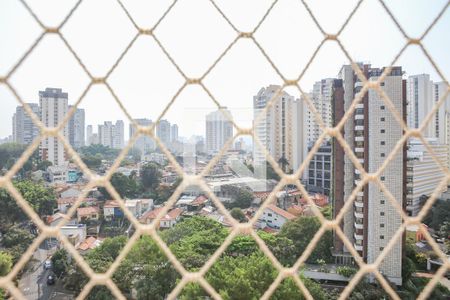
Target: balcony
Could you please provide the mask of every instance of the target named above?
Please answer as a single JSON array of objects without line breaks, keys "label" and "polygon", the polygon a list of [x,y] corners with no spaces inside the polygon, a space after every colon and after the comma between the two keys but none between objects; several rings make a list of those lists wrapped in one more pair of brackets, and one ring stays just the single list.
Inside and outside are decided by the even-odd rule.
[{"label": "balcony", "polygon": [[364,126],[362,125],[356,125],[355,127],[355,131],[363,131],[364,130]]},{"label": "balcony", "polygon": [[361,201],[355,201],[354,203],[355,207],[362,208],[364,207],[364,203]]},{"label": "balcony", "polygon": [[364,214],[362,213],[356,212],[355,210],[354,215],[355,217],[359,219],[363,219],[364,218]]},{"label": "balcony", "polygon": [[360,153],[364,152],[364,148],[362,147],[356,147],[355,150],[355,152],[359,152]]},{"label": "balcony", "polygon": [[359,158],[358,161],[360,164],[364,164],[364,159],[363,158]]},{"label": "balcony", "polygon": [[354,233],[354,238],[357,240],[363,240],[363,235],[360,235],[356,233]]},{"label": "balcony", "polygon": [[354,88],[363,87],[363,82],[359,81],[356,81],[354,85]]},{"label": "balcony", "polygon": [[364,192],[361,191],[357,193],[358,198],[359,197],[363,197],[364,196]]},{"label": "balcony", "polygon": [[361,181],[360,179],[358,179],[354,180],[354,182],[355,186],[359,184]]},{"label": "balcony", "polygon": [[356,114],[355,116],[355,120],[363,120],[364,119],[364,115],[362,114]]},{"label": "balcony", "polygon": [[363,226],[365,225],[361,224],[355,222],[354,224],[354,228],[357,229],[362,229],[365,227]]},{"label": "balcony", "polygon": [[356,109],[360,109],[364,108],[364,104],[363,103],[359,103],[357,104],[356,105]]},{"label": "balcony", "polygon": [[359,174],[358,175],[362,173],[357,169],[355,167],[355,174]]},{"label": "balcony", "polygon": [[364,142],[364,136],[355,136],[355,139],[353,139],[357,142]]}]

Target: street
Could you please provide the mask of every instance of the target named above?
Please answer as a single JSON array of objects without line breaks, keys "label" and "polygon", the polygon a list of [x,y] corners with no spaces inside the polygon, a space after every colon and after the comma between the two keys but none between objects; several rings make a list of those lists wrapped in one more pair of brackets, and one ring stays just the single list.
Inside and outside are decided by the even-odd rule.
[{"label": "street", "polygon": [[65,294],[58,279],[54,285],[47,285],[47,276],[53,271],[44,269],[43,265],[48,256],[53,252],[55,244],[44,242],[35,252],[32,259],[29,264],[29,267],[26,272],[22,274],[19,283],[19,288],[27,299],[31,300],[46,299],[73,299],[73,296]]}]

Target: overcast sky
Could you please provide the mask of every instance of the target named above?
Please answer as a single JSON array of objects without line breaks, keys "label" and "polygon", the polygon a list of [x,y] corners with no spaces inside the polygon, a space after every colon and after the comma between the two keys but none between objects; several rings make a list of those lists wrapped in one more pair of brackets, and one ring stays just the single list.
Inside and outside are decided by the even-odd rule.
[{"label": "overcast sky", "polygon": [[[199,78],[235,38],[236,34],[208,0],[179,0],[156,30],[155,35],[187,76]],[[108,80],[133,117],[156,119],[167,103],[185,81],[151,37],[141,35]],[[115,0],[85,0],[63,28],[62,32],[93,76],[104,76],[132,39],[136,30]],[[244,126],[250,126],[252,118],[252,98],[262,86],[282,83],[280,78],[255,45],[249,40],[241,39],[203,81],[220,103],[230,109],[236,122]],[[299,0],[280,0],[254,36],[286,78],[296,78],[323,38]],[[38,91],[50,87],[58,87],[69,93],[69,105],[77,100],[88,84],[88,77],[58,37],[48,34],[11,78],[11,82],[26,102],[38,102]],[[374,66],[388,65],[406,41],[376,0],[365,0],[340,37],[354,61],[369,62]],[[40,28],[18,0],[1,0],[0,5],[0,76],[4,76],[40,34]],[[215,108],[215,104],[199,86],[190,86],[183,90],[164,118],[179,125],[180,135],[204,134],[204,116]],[[448,1],[430,1],[395,0],[386,2],[408,34],[418,38]],[[128,122],[109,92],[104,86],[94,86],[79,105],[86,110],[86,125],[122,119]],[[270,5],[272,1],[258,0],[215,0],[238,30],[251,31]],[[334,41],[324,45],[300,84],[307,92],[318,79],[336,76],[342,64],[349,62]],[[423,42],[447,79],[450,70],[449,45],[450,14],[448,10]],[[308,1],[319,22],[327,32],[335,33],[342,24],[357,1]],[[139,26],[150,29],[172,1],[122,0]],[[57,26],[76,1],[26,0],[43,23],[49,26]],[[429,73],[434,81],[442,81],[418,47],[409,47],[398,62],[408,74]],[[0,138],[12,133],[11,118],[17,103],[5,86],[0,85]]]}]

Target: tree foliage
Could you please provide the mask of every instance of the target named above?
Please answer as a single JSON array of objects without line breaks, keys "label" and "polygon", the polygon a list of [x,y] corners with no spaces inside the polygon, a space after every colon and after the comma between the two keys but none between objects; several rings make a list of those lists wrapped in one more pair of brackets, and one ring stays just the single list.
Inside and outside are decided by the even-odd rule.
[{"label": "tree foliage", "polygon": [[[316,217],[300,217],[285,223],[281,230],[279,235],[287,238],[294,242],[296,250],[296,256],[299,257],[304,251],[313,238],[314,236],[321,226],[320,220]],[[322,259],[327,262],[331,262],[332,260],[331,250],[332,244],[332,232],[326,231],[321,238],[312,252],[307,261],[313,263],[315,263],[318,259]]]},{"label": "tree foliage", "polygon": [[243,223],[247,221],[247,217],[246,219],[245,215],[241,209],[237,207],[234,207],[230,212],[231,216],[235,219],[241,223]]},{"label": "tree foliage", "polygon": [[[122,199],[123,198],[133,198],[138,197],[141,193],[141,188],[138,183],[134,179],[127,176],[121,173],[114,173],[111,178],[110,182]],[[108,192],[105,188],[102,187],[98,189],[106,199],[114,199]]]},{"label": "tree foliage", "polygon": [[155,163],[147,163],[141,167],[140,174],[142,186],[147,190],[154,190],[159,186],[161,175],[161,173],[159,165]]}]

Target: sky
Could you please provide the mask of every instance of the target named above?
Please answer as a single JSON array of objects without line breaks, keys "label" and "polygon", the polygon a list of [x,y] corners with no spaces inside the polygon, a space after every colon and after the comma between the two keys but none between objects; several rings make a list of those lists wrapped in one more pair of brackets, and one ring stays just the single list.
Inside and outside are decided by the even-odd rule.
[{"label": "sky", "polygon": [[[236,37],[236,33],[208,0],[179,0],[154,31],[155,35],[171,57],[188,77],[201,77]],[[114,92],[122,101],[132,118],[148,118],[154,120],[161,114],[167,104],[183,85],[183,78],[151,36],[139,36],[107,80]],[[136,34],[136,30],[117,2],[108,0],[84,0],[62,29],[62,34],[89,71],[96,77],[104,77]],[[229,108],[237,125],[251,127],[253,98],[261,87],[271,84],[282,84],[282,80],[252,41],[241,38],[204,78],[204,84],[220,104]],[[299,0],[279,0],[255,34],[255,38],[283,75],[289,79],[299,76],[323,37]],[[58,36],[47,35],[11,76],[9,81],[26,102],[38,102],[38,92],[48,87],[58,87],[69,93],[69,104],[76,102],[89,85],[89,78]],[[364,61],[380,67],[390,64],[406,41],[377,0],[365,0],[341,34],[340,39],[354,61]],[[43,31],[18,0],[1,0],[0,5],[0,76],[5,76]],[[204,134],[206,114],[216,109],[216,105],[200,86],[191,85],[183,89],[164,117],[179,126],[179,135],[188,137],[194,134]],[[409,36],[419,37],[448,1],[443,0],[389,0],[385,2]],[[102,85],[95,85],[87,92],[80,105],[86,112],[86,125],[121,119],[128,123],[126,117],[107,88]],[[335,42],[326,42],[299,83],[303,90],[310,91],[314,82],[323,78],[336,77],[341,66],[350,62]],[[216,0],[217,4],[239,31],[252,31],[272,2],[264,0]],[[447,79],[450,71],[450,40],[448,32],[450,25],[449,9],[424,39],[424,45]],[[358,1],[315,0],[306,2],[326,32],[336,33]],[[172,1],[123,0],[124,5],[140,27],[151,29]],[[26,0],[39,19],[47,26],[57,26],[75,4],[75,0]],[[428,73],[434,81],[442,81],[418,46],[409,46],[395,65],[401,65],[408,75]],[[5,86],[0,84],[0,138],[12,133],[12,116],[18,103]],[[288,92],[298,97],[299,91],[289,88]]]}]

